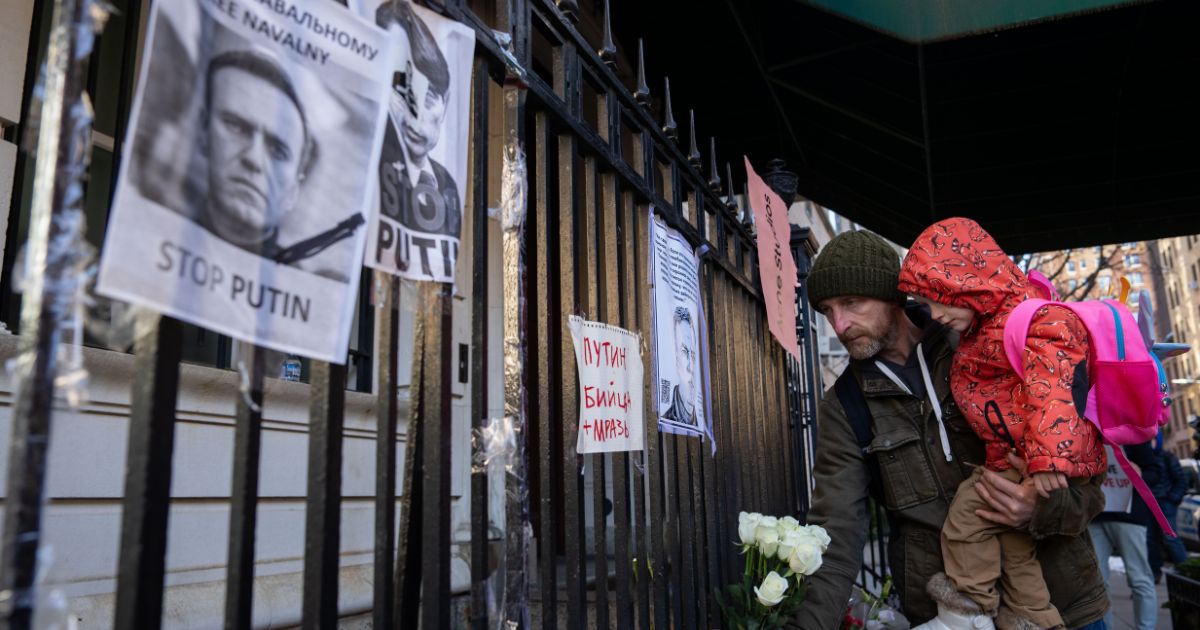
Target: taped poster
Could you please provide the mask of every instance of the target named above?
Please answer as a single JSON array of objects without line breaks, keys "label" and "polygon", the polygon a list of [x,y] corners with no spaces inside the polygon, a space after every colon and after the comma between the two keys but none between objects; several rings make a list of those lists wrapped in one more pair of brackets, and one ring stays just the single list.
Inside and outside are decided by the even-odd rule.
[{"label": "taped poster", "polygon": [[654,321],[655,393],[660,431],[697,436],[712,435],[706,412],[707,393],[702,387],[701,334],[702,309],[699,284],[699,257],[681,233],[668,227],[661,217],[654,215],[650,222],[651,248],[651,296]]},{"label": "taped poster", "polygon": [[336,363],[345,362],[365,241],[365,222],[377,171],[389,85],[392,43],[386,32],[328,0],[273,0],[268,2],[165,0],[151,4],[146,50],[102,256],[98,290],[105,295],[137,303],[251,343]]},{"label": "taped poster", "polygon": [[572,335],[577,362],[580,388],[580,412],[577,445],[577,454],[642,450],[644,445],[643,390],[643,368],[640,336],[628,330],[598,322],[588,321],[576,316],[570,316],[568,322]]},{"label": "taped poster", "polygon": [[404,0],[351,0],[351,6],[357,13],[389,31],[396,44],[393,52],[388,122],[378,168],[379,178],[369,225],[366,265],[414,280],[453,282],[461,235],[470,124],[470,85],[475,39],[474,29]]},{"label": "taped poster", "polygon": [[796,306],[797,269],[790,247],[791,231],[786,204],[755,172],[749,159],[744,157],[747,175],[748,195],[757,228],[756,234],[759,272],[770,331],[785,350],[800,360],[796,326],[797,315]]}]

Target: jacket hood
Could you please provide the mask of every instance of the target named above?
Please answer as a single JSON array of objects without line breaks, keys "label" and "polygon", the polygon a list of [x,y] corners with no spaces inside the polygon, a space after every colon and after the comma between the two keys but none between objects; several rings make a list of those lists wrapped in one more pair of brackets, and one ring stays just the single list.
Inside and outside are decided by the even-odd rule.
[{"label": "jacket hood", "polygon": [[977,222],[966,218],[950,218],[930,225],[915,240],[902,263],[898,287],[901,291],[955,307],[971,309],[982,317],[989,317],[1000,311],[1005,303],[1023,300],[1030,292],[1031,286],[1026,276]]}]

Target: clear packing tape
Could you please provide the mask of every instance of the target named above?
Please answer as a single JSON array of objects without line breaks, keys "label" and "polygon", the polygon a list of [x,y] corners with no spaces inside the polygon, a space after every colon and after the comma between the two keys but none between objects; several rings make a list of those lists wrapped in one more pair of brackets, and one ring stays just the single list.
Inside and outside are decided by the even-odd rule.
[{"label": "clear packing tape", "polygon": [[[53,76],[47,66],[43,65],[34,89],[34,98],[23,144],[26,152],[35,153],[40,140],[40,132],[44,117],[61,111],[66,120],[49,120],[68,136],[60,139],[68,148],[58,159],[52,174],[44,170],[36,172],[33,199],[54,202],[55,194],[61,194],[56,212],[48,207],[34,208],[34,214],[48,213],[50,224],[45,243],[37,243],[37,229],[31,228],[30,239],[17,254],[12,277],[14,293],[26,294],[27,307],[23,307],[22,320],[29,323],[31,309],[39,305],[52,316],[38,324],[52,326],[57,340],[52,349],[53,380],[56,394],[72,408],[77,408],[87,400],[88,373],[83,363],[82,345],[85,325],[100,304],[92,292],[97,274],[96,249],[85,240],[84,185],[90,160],[93,108],[86,92],[80,93],[77,99],[66,93],[65,78],[60,71]],[[82,20],[52,30],[47,57],[51,59],[69,51],[74,53],[67,66],[87,64],[95,43],[113,9],[108,3],[91,0],[77,0],[82,3]],[[22,383],[32,372],[37,356],[33,343],[23,343],[21,352],[5,364],[13,380],[13,391],[20,391]],[[62,110],[45,102],[53,94],[59,94],[70,105]],[[103,341],[107,330],[98,337]]]},{"label": "clear packing tape", "polygon": [[[501,208],[504,309],[503,321],[504,419],[491,425],[493,429],[488,435],[494,459],[488,461],[494,465],[503,452],[506,491],[505,548],[503,568],[489,578],[489,590],[500,590],[499,610],[492,609],[490,603],[497,600],[489,596],[489,616],[495,628],[530,628],[528,600],[532,530],[530,519],[526,442],[526,411],[524,381],[525,346],[523,339],[525,308],[521,284],[524,273],[523,233],[525,222],[527,182],[525,155],[515,127],[509,126],[504,144],[500,202]],[[505,110],[509,112],[518,111],[523,93],[516,82],[509,82],[504,89]]]}]

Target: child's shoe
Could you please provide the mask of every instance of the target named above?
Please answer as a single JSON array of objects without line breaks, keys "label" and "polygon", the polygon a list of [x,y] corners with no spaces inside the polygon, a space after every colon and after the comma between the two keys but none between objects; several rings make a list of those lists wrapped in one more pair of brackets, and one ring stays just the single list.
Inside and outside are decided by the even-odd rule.
[{"label": "child's shoe", "polygon": [[933,576],[927,585],[927,591],[937,604],[938,616],[912,630],[996,630],[991,616],[974,601],[957,591],[943,572]]}]

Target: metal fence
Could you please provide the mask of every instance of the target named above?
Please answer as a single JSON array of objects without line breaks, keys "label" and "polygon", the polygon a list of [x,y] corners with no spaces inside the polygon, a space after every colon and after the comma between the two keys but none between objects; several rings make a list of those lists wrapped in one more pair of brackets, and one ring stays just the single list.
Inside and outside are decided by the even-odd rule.
[{"label": "metal fence", "polygon": [[[530,593],[530,608],[537,627],[712,627],[719,623],[712,591],[741,572],[734,544],[738,510],[801,515],[808,507],[817,391],[810,308],[801,296],[802,359],[787,356],[769,334],[757,279],[754,238],[738,213],[727,163],[723,183],[713,141],[699,142],[693,123],[682,145],[667,88],[654,108],[642,72],[631,90],[613,70],[613,41],[588,42],[574,26],[574,1],[502,0],[488,3],[447,2],[434,8],[475,28],[478,35],[472,95],[472,181],[467,204],[474,230],[462,236],[472,249],[470,398],[475,429],[484,423],[489,379],[505,378],[506,412],[525,411],[523,474],[528,481],[528,514],[520,501],[506,501],[506,585]],[[421,287],[402,487],[397,488],[397,346],[400,292],[394,279],[382,286],[374,353],[378,360],[374,627],[443,628],[454,625],[451,584],[451,286]],[[643,332],[650,331],[648,217],[655,211],[697,246],[704,246],[701,280],[706,310],[715,456],[697,439],[658,433],[648,378],[645,451],[583,458],[575,453],[579,395],[567,315],[577,314]],[[138,379],[133,385],[124,511],[118,573],[115,628],[144,630],[160,627],[181,343],[179,321],[157,316],[143,320],[135,347]],[[345,366],[312,364],[302,626],[328,629],[336,624]],[[2,619],[9,628],[28,627],[49,422],[51,381],[30,379],[17,400],[14,444],[35,445],[10,468],[2,586],[10,595]],[[247,628],[251,617],[264,365],[262,350],[254,350],[246,363],[250,394],[238,402],[227,571],[226,628]],[[504,233],[505,269],[519,270],[504,282],[504,374],[488,373],[488,347],[488,255],[488,176],[505,146],[488,140],[497,107],[505,145],[520,144],[528,154],[528,203],[523,232]],[[471,628],[488,628],[505,610],[491,608],[487,471],[471,475],[471,589],[467,614]],[[593,493],[585,497],[583,466],[591,468]],[[521,496],[514,475],[507,475],[508,497]],[[525,542],[536,571],[518,563]],[[707,146],[708,177],[702,176],[700,146]],[[586,502],[592,502],[593,535],[589,544]],[[812,249],[797,248],[803,271]],[[502,45],[493,29],[512,36]]]}]

